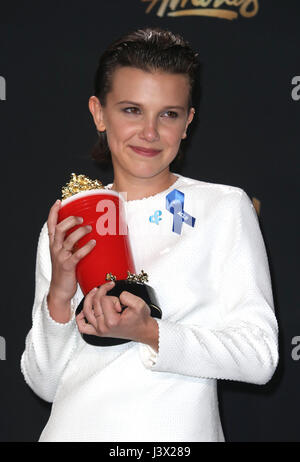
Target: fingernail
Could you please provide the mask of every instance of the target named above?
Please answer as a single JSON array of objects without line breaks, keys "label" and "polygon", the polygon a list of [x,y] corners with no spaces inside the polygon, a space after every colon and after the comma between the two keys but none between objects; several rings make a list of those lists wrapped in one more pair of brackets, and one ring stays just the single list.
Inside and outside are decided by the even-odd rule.
[{"label": "fingernail", "polygon": [[56,204],[60,203],[62,201],[59,199],[57,199],[55,203]]}]

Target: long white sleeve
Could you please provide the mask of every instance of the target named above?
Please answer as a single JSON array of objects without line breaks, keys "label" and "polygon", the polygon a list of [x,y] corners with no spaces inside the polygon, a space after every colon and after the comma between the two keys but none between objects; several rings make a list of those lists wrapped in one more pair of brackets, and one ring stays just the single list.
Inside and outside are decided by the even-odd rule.
[{"label": "long white sleeve", "polygon": [[190,324],[161,319],[157,320],[159,328],[159,350],[157,354],[149,347],[143,344],[140,348],[141,359],[145,367],[153,371],[168,372],[203,378],[225,379],[260,384],[264,384],[270,380],[276,368],[278,360],[278,328],[275,316],[270,276],[267,256],[256,212],[250,198],[241,190],[240,196],[235,202],[235,209],[230,215],[228,227],[225,221],[218,224],[224,231],[220,248],[228,250],[224,253],[219,291],[219,299],[216,306],[216,313],[219,318],[218,328],[208,328],[194,322]]},{"label": "long white sleeve", "polygon": [[74,313],[82,297],[82,293],[79,287],[71,303],[73,315],[71,319],[67,324],[59,323],[53,320],[50,315],[47,304],[47,297],[49,289],[51,277],[51,262],[47,229],[47,223],[45,223],[40,234],[37,248],[35,282],[35,295],[32,316],[32,327],[27,336],[25,348],[21,360],[21,369],[26,382],[33,390],[40,397],[47,401],[52,402],[56,392],[60,378],[77,344],[78,334]]},{"label": "long white sleeve", "polygon": [[[47,228],[43,227],[38,248],[36,279],[36,292],[33,310],[33,326],[26,340],[26,348],[22,358],[22,369],[27,382],[39,396],[53,403],[49,420],[39,440],[44,442],[83,441],[88,442],[149,441],[208,442],[225,441],[218,408],[217,378],[264,384],[272,377],[278,361],[277,339],[278,335],[267,256],[256,213],[251,201],[243,190],[234,186],[209,183],[177,175],[179,179],[166,190],[146,198],[126,202],[126,217],[136,274],[144,270],[149,277],[148,283],[153,289],[162,312],[162,319],[157,320],[159,327],[159,348],[158,353],[142,343],[133,342],[107,347],[90,346],[82,340],[74,319],[66,324],[59,324],[52,320],[47,309],[46,298],[50,282],[51,266]],[[188,214],[196,219],[192,222],[183,222],[180,231],[174,231],[175,209],[171,210],[167,202],[175,189],[180,196],[185,215],[179,214],[182,219]],[[73,300],[75,308],[82,295],[78,290]],[[153,219],[159,211],[159,221]]]}]

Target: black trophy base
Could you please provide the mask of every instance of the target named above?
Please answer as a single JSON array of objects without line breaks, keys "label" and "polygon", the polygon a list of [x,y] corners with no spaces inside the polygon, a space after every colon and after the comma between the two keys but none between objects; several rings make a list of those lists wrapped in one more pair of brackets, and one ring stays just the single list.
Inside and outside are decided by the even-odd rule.
[{"label": "black trophy base", "polygon": [[[149,307],[151,311],[151,316],[155,318],[162,318],[162,311],[158,306],[154,291],[151,287],[144,283],[137,282],[126,280],[120,280],[115,282],[115,284],[113,288],[107,292],[107,296],[108,295],[119,297],[123,291],[127,291],[143,299]],[[89,344],[95,346],[110,346],[117,345],[130,342],[132,340],[107,337],[102,337],[91,335],[81,333],[82,338]],[[85,296],[80,303],[76,310],[76,316],[82,311],[84,303]],[[128,307],[120,305],[122,306],[122,311]]]}]

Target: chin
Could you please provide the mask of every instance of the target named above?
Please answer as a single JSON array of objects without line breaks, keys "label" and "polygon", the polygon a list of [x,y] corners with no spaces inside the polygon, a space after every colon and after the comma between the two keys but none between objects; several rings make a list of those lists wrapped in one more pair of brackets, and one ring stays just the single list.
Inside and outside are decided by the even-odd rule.
[{"label": "chin", "polygon": [[169,170],[169,164],[166,166],[144,166],[141,168],[136,169],[132,170],[132,174],[135,176],[142,178],[149,178],[154,177],[162,172],[167,169]]}]

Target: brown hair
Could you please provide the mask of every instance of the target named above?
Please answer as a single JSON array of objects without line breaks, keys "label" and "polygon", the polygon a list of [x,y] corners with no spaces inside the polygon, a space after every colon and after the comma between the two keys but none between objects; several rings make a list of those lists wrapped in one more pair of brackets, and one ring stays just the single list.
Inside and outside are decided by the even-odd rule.
[{"label": "brown hair", "polygon": [[[137,68],[147,72],[158,70],[168,73],[181,74],[185,74],[189,77],[190,88],[188,106],[188,111],[193,105],[193,95],[195,88],[196,75],[197,71],[200,66],[197,58],[198,54],[193,51],[188,42],[179,35],[157,27],[146,27],[127,34],[112,43],[101,56],[99,62],[94,81],[94,94],[100,101],[104,107],[106,103],[106,96],[110,92],[112,84],[112,76],[117,67],[128,66]],[[100,165],[105,168],[112,165],[111,160],[111,156],[106,136],[106,132],[101,132],[97,131],[99,138],[92,150],[92,158]],[[179,164],[183,157],[183,153],[180,148],[176,157],[171,164],[171,168]]]}]

